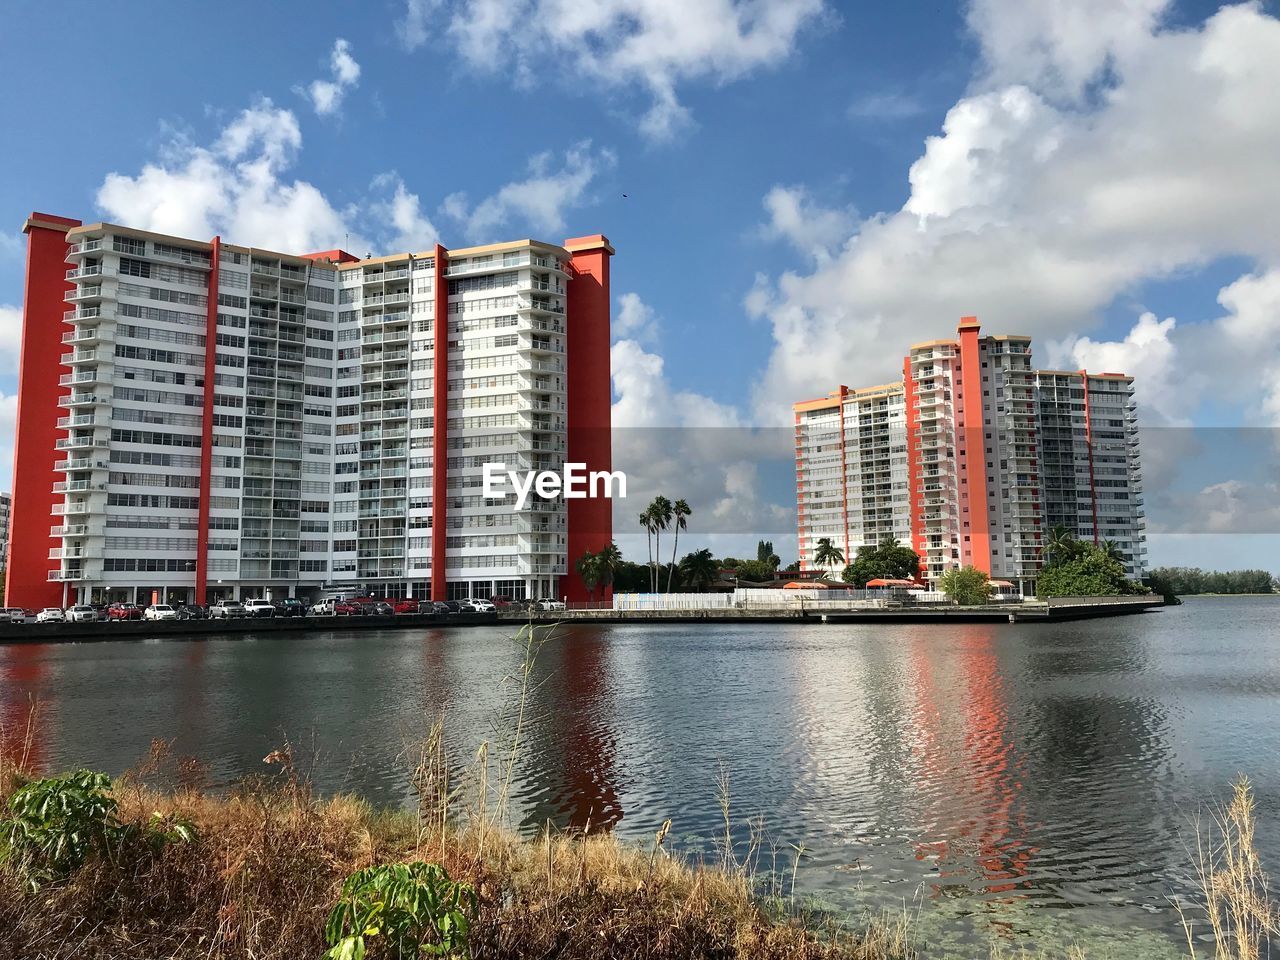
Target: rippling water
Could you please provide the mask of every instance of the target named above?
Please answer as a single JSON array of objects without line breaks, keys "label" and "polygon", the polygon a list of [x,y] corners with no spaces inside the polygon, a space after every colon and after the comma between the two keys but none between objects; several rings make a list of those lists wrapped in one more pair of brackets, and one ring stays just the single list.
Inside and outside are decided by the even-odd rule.
[{"label": "rippling water", "polygon": [[[515,793],[524,823],[614,829],[626,837],[645,838],[668,816],[680,847],[710,854],[723,826],[716,780],[727,777],[735,840],[745,852],[751,819],[759,817],[781,870],[803,844],[798,886],[836,909],[910,905],[937,953],[971,954],[975,938],[1015,935],[1059,943],[1102,938],[1144,956],[1175,956],[1181,933],[1168,897],[1189,890],[1188,827],[1199,806],[1222,796],[1238,771],[1256,783],[1263,861],[1280,871],[1280,625],[1280,598],[1201,599],[1143,616],[1052,625],[610,626],[565,628],[540,651]],[[315,756],[315,779],[322,790],[354,790],[377,802],[399,802],[409,796],[407,750],[442,708],[459,761],[495,733],[521,656],[505,628],[265,635],[259,638],[0,647],[0,717],[9,728],[22,726],[36,699],[38,759],[49,770],[84,764],[118,773],[143,758],[154,736],[175,740],[175,751],[207,759],[218,784],[262,771],[261,758],[286,736]]]}]

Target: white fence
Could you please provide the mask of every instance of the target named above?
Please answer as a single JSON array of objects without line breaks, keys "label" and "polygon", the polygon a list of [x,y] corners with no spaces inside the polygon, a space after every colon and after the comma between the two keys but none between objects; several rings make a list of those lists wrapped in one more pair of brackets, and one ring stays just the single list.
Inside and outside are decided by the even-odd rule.
[{"label": "white fence", "polygon": [[[731,593],[615,594],[611,609],[621,611],[658,610],[706,610],[751,608],[833,610],[880,607],[907,602],[914,604],[950,604],[944,593],[933,591],[903,591],[892,589],[856,589],[838,590],[815,588],[791,589],[739,588]],[[607,604],[601,603],[597,607],[608,609]]]}]

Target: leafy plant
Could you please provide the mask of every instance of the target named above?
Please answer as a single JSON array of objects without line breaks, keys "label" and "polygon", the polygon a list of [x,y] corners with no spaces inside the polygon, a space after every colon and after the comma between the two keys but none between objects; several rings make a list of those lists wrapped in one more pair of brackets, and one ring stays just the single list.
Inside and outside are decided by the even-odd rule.
[{"label": "leafy plant", "polygon": [[80,769],[67,775],[30,781],[17,790],[9,800],[9,816],[0,821],[0,860],[9,861],[24,875],[31,887],[65,877],[84,864],[91,854],[108,854],[127,840],[141,835],[155,852],[168,843],[194,841],[195,827],[184,818],[155,814],[141,834],[137,825],[121,823],[116,816],[117,802],[111,794],[112,780],[107,774]]},{"label": "leafy plant", "polygon": [[9,801],[10,816],[0,822],[0,854],[25,874],[33,885],[63,876],[83,864],[91,852],[102,851],[121,837],[122,828],[116,817],[117,803],[110,794],[111,780],[107,775],[84,769],[62,776],[31,781],[16,791]]},{"label": "leafy plant", "polygon": [[939,581],[939,587],[951,600],[960,605],[975,605],[986,603],[990,597],[990,587],[986,573],[973,566],[945,570]]},{"label": "leafy plant", "polygon": [[324,932],[329,947],[322,960],[364,960],[370,939],[378,938],[401,959],[425,956],[461,957],[465,954],[470,925],[478,903],[472,886],[451,880],[443,866],[417,862],[405,864],[380,865],[355,872],[344,881],[341,898],[330,912]]}]

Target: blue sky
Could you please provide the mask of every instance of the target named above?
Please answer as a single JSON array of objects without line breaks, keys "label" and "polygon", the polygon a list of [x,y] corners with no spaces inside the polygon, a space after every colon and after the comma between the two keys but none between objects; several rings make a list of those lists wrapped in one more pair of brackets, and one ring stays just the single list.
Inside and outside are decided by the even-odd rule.
[{"label": "blue sky", "polygon": [[[973,0],[972,4],[859,4],[812,0],[606,0],[576,9],[546,0],[387,0],[362,7],[224,2],[216,10],[169,6],[11,3],[0,40],[0,75],[5,81],[6,175],[0,188],[0,348],[16,357],[16,312],[22,296],[21,219],[34,210],[291,248],[347,245],[357,254],[532,235],[550,240],[603,231],[614,243],[616,421],[623,427],[777,425],[795,399],[891,377],[907,342],[949,334],[960,314],[977,313],[990,330],[1033,334],[1042,363],[1120,367],[1138,376],[1146,426],[1275,426],[1280,417],[1277,203],[1270,163],[1280,142],[1280,116],[1269,103],[1280,77],[1280,27],[1269,8],[1151,0]],[[1152,530],[1196,535],[1152,541],[1154,561],[1268,564],[1275,538],[1237,532],[1280,532],[1270,444],[1250,441],[1188,471],[1177,446],[1152,451]],[[751,445],[734,454],[646,477],[653,485],[688,483],[690,499],[725,528],[786,535],[789,492],[750,477]],[[0,371],[10,436],[15,365],[11,358]]]}]

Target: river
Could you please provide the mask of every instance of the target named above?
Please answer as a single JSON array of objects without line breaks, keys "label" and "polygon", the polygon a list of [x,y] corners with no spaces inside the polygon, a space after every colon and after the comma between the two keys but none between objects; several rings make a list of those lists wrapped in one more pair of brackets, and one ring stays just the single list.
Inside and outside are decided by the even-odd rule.
[{"label": "river", "polygon": [[[679,849],[712,857],[723,826],[718,780],[726,779],[737,852],[744,856],[753,819],[766,837],[761,865],[789,873],[797,845],[804,848],[797,874],[798,892],[837,911],[907,907],[934,956],[973,956],[975,943],[993,937],[1052,944],[1106,942],[1116,956],[1177,957],[1182,934],[1169,897],[1190,891],[1192,819],[1245,772],[1256,785],[1263,863],[1280,872],[1280,598],[1195,598],[1180,607],[1121,618],[1055,624],[598,626],[563,628],[537,652],[513,797],[523,823],[616,830],[626,838],[645,839],[668,817]],[[383,804],[408,800],[412,747],[443,710],[455,760],[462,764],[483,740],[504,737],[521,651],[507,627],[365,632],[335,630],[215,639],[0,646],[0,719],[10,731],[25,726],[35,702],[35,759],[48,771],[84,765],[117,774],[143,759],[154,737],[207,761],[214,786],[264,772],[262,757],[288,737],[323,791],[351,790]]]}]

